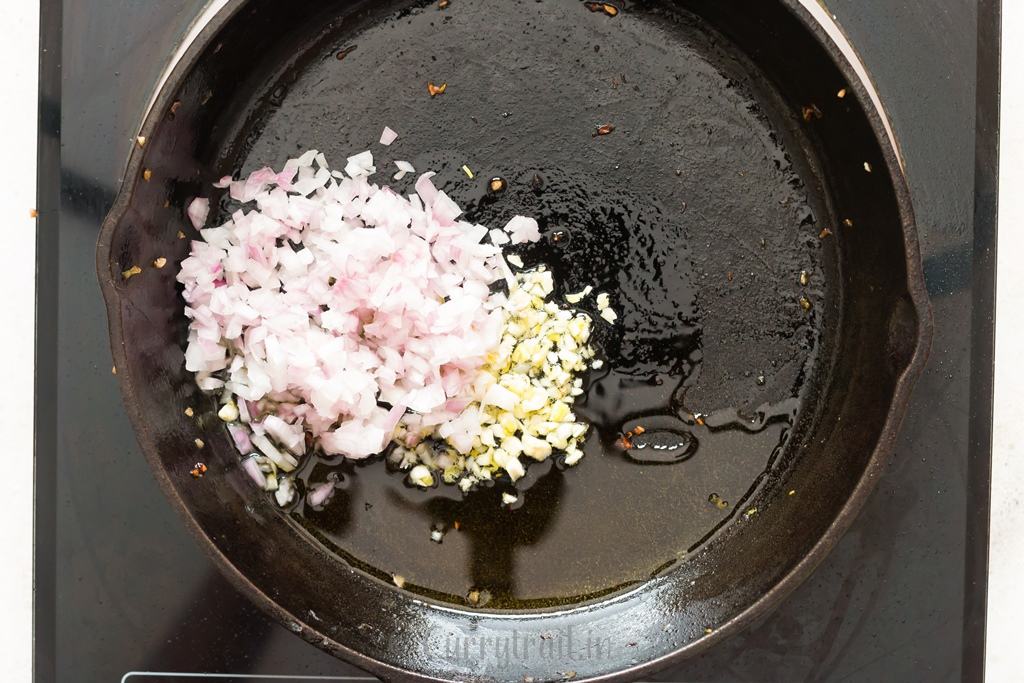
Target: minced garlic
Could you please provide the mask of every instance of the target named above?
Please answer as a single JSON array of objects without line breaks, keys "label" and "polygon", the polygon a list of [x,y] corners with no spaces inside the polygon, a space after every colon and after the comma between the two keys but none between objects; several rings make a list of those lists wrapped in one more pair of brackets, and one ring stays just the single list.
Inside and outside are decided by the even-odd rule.
[{"label": "minced garlic", "polygon": [[614,324],[618,317],[617,313],[610,307],[610,296],[606,293],[599,293],[596,297],[596,302],[599,314],[603,319],[610,323]]},{"label": "minced garlic", "polygon": [[433,486],[432,472],[439,472],[444,483],[458,484],[463,492],[503,471],[515,482],[526,473],[521,457],[542,462],[556,452],[564,452],[566,465],[576,464],[583,456],[580,445],[589,427],[577,420],[570,406],[583,391],[581,378],[576,377],[595,356],[590,344],[591,317],[565,309],[547,300],[554,288],[551,272],[543,267],[514,275],[504,307],[503,335],[497,348],[489,356],[473,388],[476,399],[464,410],[475,410],[481,427],[468,449],[459,450],[454,437],[445,437],[443,427],[422,435],[424,439],[412,445],[401,424],[396,440],[398,444],[390,456],[392,463],[409,471],[409,482],[422,487]]},{"label": "minced garlic", "polygon": [[423,465],[418,465],[413,467],[409,475],[412,482],[418,486],[425,487],[433,486],[434,479],[429,469]]},{"label": "minced garlic", "polygon": [[584,289],[577,293],[566,294],[565,298],[568,303],[575,304],[579,303],[583,298],[590,294],[593,289],[592,285],[587,285]]},{"label": "minced garlic", "polygon": [[228,402],[223,405],[218,412],[218,416],[222,421],[230,423],[239,419],[239,412],[237,406],[232,402]]}]

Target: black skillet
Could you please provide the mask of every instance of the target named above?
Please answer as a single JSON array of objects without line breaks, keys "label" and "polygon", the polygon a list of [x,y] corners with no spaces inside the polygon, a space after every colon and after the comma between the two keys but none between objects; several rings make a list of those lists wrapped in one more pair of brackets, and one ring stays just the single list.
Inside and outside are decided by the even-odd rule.
[{"label": "black skillet", "polygon": [[[182,56],[157,97],[129,163],[127,181],[102,229],[97,266],[109,313],[114,358],[129,412],[157,478],[212,557],[243,592],[307,640],[386,679],[630,678],[703,650],[770,609],[808,575],[843,532],[884,469],[913,382],[923,363],[931,331],[912,212],[897,153],[867,86],[811,13],[797,0],[697,0],[600,5],[575,0],[311,3],[238,0],[221,9]],[[319,148],[339,168],[347,155],[371,148],[385,183],[394,158],[440,173],[435,180],[478,221],[497,226],[518,212],[539,218],[543,243],[519,251],[527,265],[545,262],[556,271],[560,294],[590,284],[611,294],[621,319],[598,330],[606,367],[590,373],[578,413],[594,425],[582,463],[568,470],[558,460],[533,466],[514,510],[499,508],[500,485],[467,496],[409,489],[379,461],[357,466],[309,458],[303,479],[340,475],[339,492],[322,511],[298,503],[284,512],[248,482],[211,398],[200,394],[182,364],[186,322],[174,273],[193,236],[183,208],[220,176],[276,165],[308,148]],[[384,124],[402,136],[388,149],[375,143]],[[627,450],[617,437],[638,425],[646,429]],[[494,175],[508,182],[499,196],[485,190]],[[210,468],[201,480],[189,473],[198,460]],[[430,82],[448,84],[443,95],[428,95]],[[136,264],[143,272],[127,280],[122,273]]]}]

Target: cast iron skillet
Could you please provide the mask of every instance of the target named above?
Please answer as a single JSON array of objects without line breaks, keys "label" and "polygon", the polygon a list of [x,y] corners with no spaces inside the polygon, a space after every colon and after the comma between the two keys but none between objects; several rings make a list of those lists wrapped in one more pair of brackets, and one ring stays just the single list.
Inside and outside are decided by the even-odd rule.
[{"label": "cast iron skillet", "polygon": [[[774,606],[812,571],[858,511],[888,459],[912,384],[923,365],[931,330],[910,199],[886,124],[851,66],[798,0],[669,0],[619,4],[617,17],[574,0],[511,3],[455,0],[446,7],[408,0],[306,3],[228,1],[184,54],[155,100],[98,243],[98,271],[108,309],[116,369],[141,446],[164,490],[229,579],[266,610],[317,646],[388,679],[626,679],[702,651]],[[302,476],[317,480],[333,469],[342,475],[341,489],[325,510],[279,509],[247,481],[212,398],[199,393],[182,363],[186,324],[174,275],[195,233],[183,215],[192,196],[208,196],[233,209],[209,184],[317,147],[335,163],[369,146],[385,179],[394,158],[440,173],[436,180],[478,221],[498,225],[516,212],[537,216],[547,239],[520,252],[528,265],[545,262],[556,271],[560,294],[590,284],[611,293],[622,318],[596,335],[607,365],[591,374],[577,412],[594,425],[582,464],[568,471],[556,461],[532,466],[519,506],[498,508],[499,485],[467,497],[408,489],[378,461],[358,467],[311,458]],[[615,438],[638,424],[648,428],[642,446],[624,453]],[[510,187],[498,198],[482,191],[489,176],[503,176]],[[402,134],[390,149],[374,144],[385,123]],[[426,82],[448,82],[446,93],[431,99]],[[210,468],[201,480],[189,474],[197,460]],[[446,531],[440,546],[428,538],[432,526]],[[616,127],[610,135],[594,135],[602,123]],[[404,591],[392,584],[392,573],[406,578]]]}]

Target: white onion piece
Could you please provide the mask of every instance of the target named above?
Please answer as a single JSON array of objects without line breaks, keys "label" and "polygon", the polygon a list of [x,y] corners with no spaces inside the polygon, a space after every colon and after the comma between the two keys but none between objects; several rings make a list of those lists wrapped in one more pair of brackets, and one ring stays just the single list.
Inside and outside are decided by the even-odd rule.
[{"label": "white onion piece", "polygon": [[197,384],[199,388],[208,391],[213,391],[222,388],[224,385],[224,381],[214,377],[199,377],[197,374]]},{"label": "white onion piece", "polygon": [[248,407],[248,402],[244,400],[237,400],[237,405],[239,412],[239,420],[244,423],[249,423],[251,420]]},{"label": "white onion piece", "polygon": [[286,168],[293,167],[302,167],[311,166],[319,152],[318,150],[313,149],[305,152],[297,158],[286,163]]},{"label": "white onion piece", "polygon": [[416,172],[413,166],[410,162],[402,160],[395,160],[395,166],[400,170],[392,176],[394,180],[400,180],[405,177],[406,174]]},{"label": "white onion piece", "polygon": [[373,164],[373,159],[371,151],[365,151],[361,153],[348,158],[345,173],[350,177],[354,179],[363,176],[372,175],[376,170]]},{"label": "white onion piece", "polygon": [[279,451],[269,440],[264,434],[254,434],[251,438],[252,442],[260,452],[272,461],[277,467],[286,472],[294,470],[298,463],[290,454]]},{"label": "white onion piece", "polygon": [[304,431],[301,424],[289,424],[276,415],[268,415],[263,421],[263,425],[268,435],[272,437],[279,444],[295,455],[300,456],[305,453],[305,442]]},{"label": "white onion piece", "polygon": [[530,242],[536,242],[541,238],[537,221],[533,218],[521,216],[515,216],[505,225],[504,231],[510,235],[512,244],[516,244]]},{"label": "white onion piece", "polygon": [[195,198],[189,205],[187,209],[187,213],[193,226],[197,229],[201,229],[205,224],[210,211],[210,206],[209,199],[203,198]]},{"label": "white onion piece", "polygon": [[381,135],[380,140],[380,144],[387,146],[391,145],[397,138],[398,136],[397,132],[396,132],[389,127],[385,127]]}]

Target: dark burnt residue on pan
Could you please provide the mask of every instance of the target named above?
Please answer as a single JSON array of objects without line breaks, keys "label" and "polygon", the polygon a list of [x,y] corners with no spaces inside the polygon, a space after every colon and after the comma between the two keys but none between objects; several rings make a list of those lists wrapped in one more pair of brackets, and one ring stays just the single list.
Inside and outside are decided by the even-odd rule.
[{"label": "dark burnt residue on pan", "polygon": [[[401,135],[390,148],[371,144],[382,183],[398,158],[412,162],[418,173],[392,185],[406,193],[423,171],[438,171],[435,182],[465,208],[470,218],[496,228],[518,213],[538,218],[545,240],[515,250],[528,266],[543,263],[555,270],[558,297],[590,286],[609,295],[619,320],[611,326],[598,319],[593,294],[577,305],[594,315],[604,366],[590,373],[576,413],[593,425],[580,465],[566,469],[557,461],[531,465],[515,505],[501,506],[503,484],[462,497],[456,489],[412,490],[379,462],[342,464],[311,458],[301,477],[312,484],[339,474],[336,495],[317,511],[297,502],[291,516],[302,528],[352,564],[387,581],[401,574],[405,590],[465,607],[468,594],[487,595],[486,609],[528,609],[577,602],[616,592],[669,569],[746,510],[758,496],[773,495],[771,472],[813,412],[814,397],[828,374],[817,360],[838,330],[835,240],[819,240],[821,230],[836,227],[824,204],[799,111],[784,111],[751,64],[700,23],[657,2],[633,3],[614,17],[584,10],[575,2],[506,3],[460,0],[439,14],[434,4],[402,11],[386,22],[349,20],[320,39],[316,53],[294,61],[268,90],[276,93],[244,132],[242,173],[315,147],[340,168],[346,155],[366,148],[387,124]],[[528,39],[531,50],[478,29],[489,24]],[[448,82],[445,97],[424,97],[424,82]],[[708,504],[712,493],[729,506]]]}]

